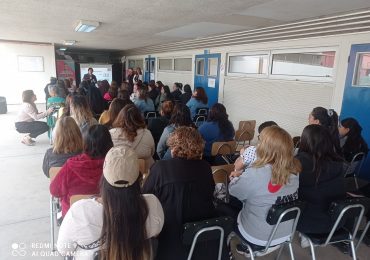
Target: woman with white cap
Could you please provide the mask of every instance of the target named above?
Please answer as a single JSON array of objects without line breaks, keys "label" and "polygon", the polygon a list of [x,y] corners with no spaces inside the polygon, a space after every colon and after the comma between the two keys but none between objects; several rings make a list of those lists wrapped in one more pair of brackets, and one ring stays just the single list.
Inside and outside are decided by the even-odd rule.
[{"label": "woman with white cap", "polygon": [[93,255],[100,250],[100,259],[145,260],[153,257],[149,238],[157,236],[163,227],[164,217],[162,206],[159,201],[154,195],[140,193],[138,157],[132,149],[126,146],[119,146],[111,148],[105,159],[101,184],[101,197],[80,200],[73,204],[64,219],[60,229],[57,245],[58,251],[63,255],[74,255],[76,259],[93,259]]}]

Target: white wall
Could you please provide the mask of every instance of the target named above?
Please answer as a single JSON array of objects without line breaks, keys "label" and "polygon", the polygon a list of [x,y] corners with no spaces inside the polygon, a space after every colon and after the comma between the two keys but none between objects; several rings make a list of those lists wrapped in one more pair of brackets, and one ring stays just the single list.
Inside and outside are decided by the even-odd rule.
[{"label": "white wall", "polygon": [[172,91],[172,89],[173,83],[178,82],[182,83],[183,85],[188,84],[190,85],[193,90],[194,88],[194,87],[192,83],[194,79],[193,74],[192,72],[167,72],[157,71],[156,79],[162,81],[163,84],[169,86],[171,91]]},{"label": "white wall", "polygon": [[[25,44],[21,43],[12,43],[0,42],[0,78],[2,83],[0,87],[0,96],[5,96],[8,104],[17,104],[22,103],[22,92],[27,89],[33,89],[36,95],[39,103],[45,103],[45,95],[43,90],[45,86],[50,80],[51,76],[56,76],[55,59],[54,47],[50,45]],[[43,61],[44,71],[40,72],[22,72],[18,71],[18,56],[39,56],[43,57]]]}]

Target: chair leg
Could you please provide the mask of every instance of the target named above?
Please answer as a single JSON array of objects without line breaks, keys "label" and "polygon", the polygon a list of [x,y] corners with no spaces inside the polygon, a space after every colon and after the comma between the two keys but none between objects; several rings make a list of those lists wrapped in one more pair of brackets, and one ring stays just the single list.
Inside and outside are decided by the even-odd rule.
[{"label": "chair leg", "polygon": [[50,228],[51,244],[51,248],[53,253],[55,250],[55,244],[54,235],[55,229],[54,231],[55,225],[55,208],[53,198],[54,197],[50,196]]},{"label": "chair leg", "polygon": [[369,229],[370,225],[370,219],[367,223],[367,224],[357,243],[356,246],[355,250],[356,249],[357,250],[366,234]]},{"label": "chair leg", "polygon": [[295,259],[294,256],[292,244],[290,241],[289,244],[288,244],[291,257],[291,260],[294,260]]},{"label": "chair leg", "polygon": [[312,259],[312,260],[316,260],[315,252],[313,243],[312,242],[309,238],[305,237],[308,239],[310,246],[311,253]]},{"label": "chair leg", "polygon": [[255,260],[254,255],[254,253],[252,249],[249,244],[245,244],[248,248],[250,255],[251,260]]},{"label": "chair leg", "polygon": [[278,254],[276,258],[275,259],[275,260],[279,260],[283,250],[285,246],[285,242],[284,244],[282,244],[278,252]]},{"label": "chair leg", "polygon": [[357,260],[356,253],[355,244],[354,246],[354,241],[351,241],[350,244],[351,246],[352,256],[354,260]]}]

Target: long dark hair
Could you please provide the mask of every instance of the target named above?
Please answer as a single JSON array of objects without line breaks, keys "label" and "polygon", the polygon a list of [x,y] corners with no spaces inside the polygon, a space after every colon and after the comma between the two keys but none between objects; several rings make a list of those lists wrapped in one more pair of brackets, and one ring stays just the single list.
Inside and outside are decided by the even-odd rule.
[{"label": "long dark hair", "polygon": [[128,104],[120,111],[116,119],[113,124],[114,129],[115,128],[121,128],[123,132],[126,136],[129,141],[132,143],[137,135],[137,130],[141,128],[146,128],[146,125],[144,119],[139,110],[134,104]]},{"label": "long dark hair", "polygon": [[196,90],[197,94],[195,97],[196,100],[200,101],[204,104],[207,104],[208,102],[208,98],[205,91],[203,87],[196,87],[195,92]]},{"label": "long dark hair", "polygon": [[110,133],[107,127],[103,125],[93,125],[84,133],[83,140],[83,148],[84,152],[92,158],[94,159],[99,158],[104,158],[105,156],[108,152],[113,146],[113,144]]},{"label": "long dark hair", "polygon": [[100,259],[105,260],[117,259],[128,260],[142,260],[149,259],[150,253],[150,243],[147,237],[146,227],[145,223],[149,212],[145,199],[141,195],[139,181],[128,187],[122,188],[112,187],[102,176],[101,187],[101,194],[103,205],[103,223],[101,236],[104,243],[101,247],[101,255]]},{"label": "long dark hair", "polygon": [[115,98],[110,105],[107,113],[108,115],[108,119],[109,119],[104,125],[110,128],[117,117],[119,113],[124,107],[125,105],[130,104],[130,103],[122,99]]},{"label": "long dark hair", "polygon": [[331,136],[327,128],[324,127],[324,126],[312,124],[314,125],[309,125],[304,128],[300,141],[299,152],[304,152],[312,156],[314,164],[312,172],[316,174],[316,183],[320,176],[321,171],[324,164],[330,161],[343,161],[343,159],[335,152]]},{"label": "long dark hair", "polygon": [[362,132],[362,128],[356,119],[352,118],[346,118],[341,121],[341,125],[345,128],[349,128],[349,132],[346,134],[347,138],[347,139],[345,143],[342,148],[344,154],[351,151],[358,152],[362,152],[367,153],[368,151],[368,146],[366,142],[363,138],[361,134]]},{"label": "long dark hair", "polygon": [[38,112],[36,105],[32,100],[32,99],[35,94],[34,94],[33,90],[26,90],[22,92],[22,100],[24,103],[28,103],[36,110],[37,114]]},{"label": "long dark hair", "polygon": [[219,103],[215,103],[211,108],[208,115],[208,120],[206,121],[213,122],[217,122],[221,132],[225,139],[231,133],[234,131],[232,123],[228,120],[228,114],[227,114],[225,106]]},{"label": "long dark hair", "polygon": [[185,126],[189,126],[194,127],[194,123],[192,122],[190,110],[186,105],[179,103],[177,103],[174,108],[169,124],[173,124],[176,126],[174,127]]},{"label": "long dark hair", "polygon": [[338,123],[339,119],[338,118],[338,114],[332,109],[328,109],[321,107],[316,107],[312,110],[311,114],[315,120],[318,120],[320,125],[321,125],[328,129],[331,136],[332,141],[335,148],[335,150],[338,154],[342,154],[341,153],[339,138]]}]

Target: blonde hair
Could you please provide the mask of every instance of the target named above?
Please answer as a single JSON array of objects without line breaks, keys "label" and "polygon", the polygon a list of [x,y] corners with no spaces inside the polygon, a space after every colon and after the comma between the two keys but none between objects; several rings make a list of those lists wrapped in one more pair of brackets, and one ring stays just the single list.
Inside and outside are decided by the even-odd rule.
[{"label": "blonde hair", "polygon": [[71,113],[72,118],[74,118],[79,127],[83,126],[86,122],[90,126],[93,120],[94,119],[93,114],[88,104],[86,97],[81,95],[73,95],[70,104]]},{"label": "blonde hair", "polygon": [[294,148],[293,141],[290,135],[283,129],[277,126],[271,126],[264,129],[263,130],[260,135],[260,142],[257,148],[257,159],[253,165],[253,167],[259,168],[264,166],[267,164],[272,164],[272,170],[271,183],[278,185],[284,185],[288,183],[289,178],[290,174],[297,174],[301,171],[301,167],[300,163],[296,158],[295,160],[293,152]]},{"label": "blonde hair", "polygon": [[80,129],[73,118],[68,116],[63,116],[57,121],[55,129],[55,134],[53,152],[57,154],[62,154],[78,152],[82,151],[83,146],[82,135]]},{"label": "blonde hair", "polygon": [[167,144],[171,150],[174,157],[184,158],[189,160],[192,159],[201,159],[204,147],[204,141],[201,136],[197,129],[191,127],[187,127],[183,126],[179,127],[172,133],[167,141]]}]

